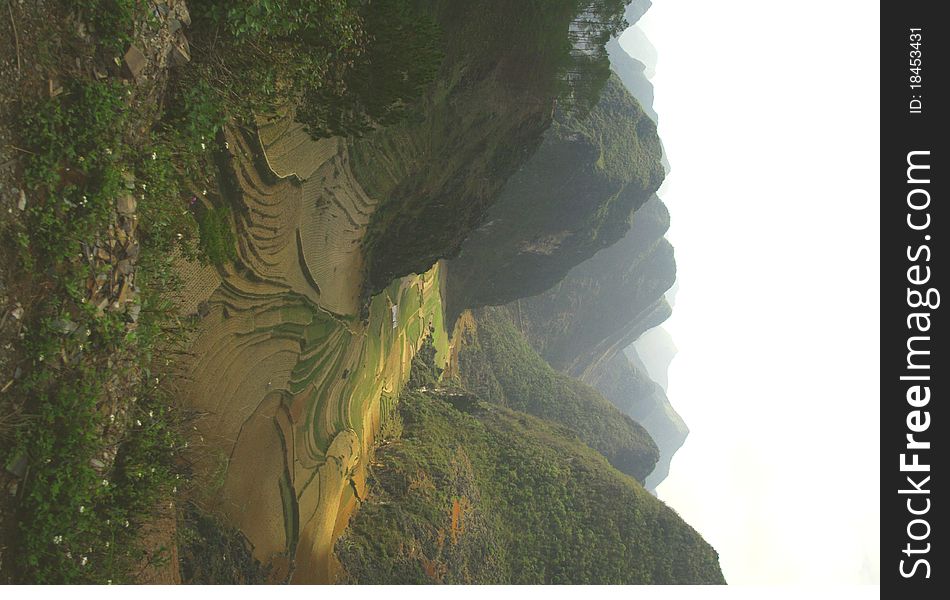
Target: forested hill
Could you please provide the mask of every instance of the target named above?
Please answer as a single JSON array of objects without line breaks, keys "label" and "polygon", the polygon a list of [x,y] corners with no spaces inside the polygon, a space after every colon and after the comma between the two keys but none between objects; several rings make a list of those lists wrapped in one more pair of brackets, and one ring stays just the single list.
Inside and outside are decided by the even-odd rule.
[{"label": "forested hill", "polygon": [[459,367],[462,384],[486,401],[531,414],[561,425],[576,433],[580,440],[606,457],[615,468],[644,482],[659,459],[659,449],[645,429],[602,396],[598,391],[586,384],[551,368],[526,341],[517,327],[517,317],[510,311],[500,308],[484,308],[475,312],[472,326],[464,331],[460,340]]},{"label": "forested hill", "polygon": [[464,308],[501,304],[540,293],[557,283],[572,268],[622,238],[628,230],[630,214],[648,200],[662,183],[661,147],[654,124],[616,76],[611,76],[594,109],[586,117],[562,116],[555,121],[537,152],[520,171],[511,177],[482,225],[466,240],[459,257],[450,264],[450,305],[454,314]]},{"label": "forested hill", "polygon": [[[396,277],[424,271],[440,258],[455,256],[469,233],[488,220],[488,211],[498,200],[505,183],[535,152],[556,111],[567,115],[584,114],[594,104],[609,73],[609,61],[603,45],[621,29],[625,1],[615,0],[593,3],[582,0],[553,0],[522,2],[503,0],[431,3],[427,8],[436,21],[444,59],[431,86],[406,119],[371,132],[350,144],[353,168],[359,182],[380,204],[371,219],[368,236],[363,242],[367,255],[365,293],[376,293]],[[583,21],[585,49],[579,53],[570,32]]]},{"label": "forested hill", "polygon": [[492,403],[482,403],[478,397],[462,390],[418,388],[403,393],[396,412],[383,428],[384,438],[376,451],[369,479],[369,494],[336,546],[344,583],[637,584],[725,584],[716,551],[670,508],[644,490],[634,479],[620,473],[563,427]]},{"label": "forested hill", "polygon": [[676,271],[672,245],[663,237],[669,226],[669,213],[661,201],[655,197],[632,215],[632,227],[622,240],[575,268],[559,283],[544,293],[510,304],[510,308],[519,311],[520,322],[527,338],[535,349],[554,367],[582,379],[591,367],[621,351],[647,330],[661,323],[669,316],[671,310],[663,295],[675,281]]},{"label": "forested hill", "polygon": [[591,385],[625,414],[630,416],[646,429],[659,449],[659,458],[654,469],[647,477],[643,485],[651,491],[668,476],[673,455],[679,450],[689,433],[687,425],[671,404],[662,386],[652,380],[634,350],[632,359],[623,352],[617,352],[609,360],[600,362],[597,367],[591,370],[588,380]]}]

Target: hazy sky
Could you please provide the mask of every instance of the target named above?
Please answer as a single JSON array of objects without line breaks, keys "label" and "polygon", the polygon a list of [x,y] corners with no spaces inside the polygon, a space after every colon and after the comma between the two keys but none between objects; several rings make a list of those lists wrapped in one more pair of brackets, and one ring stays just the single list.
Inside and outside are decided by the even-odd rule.
[{"label": "hazy sky", "polygon": [[877,582],[879,570],[879,64],[879,3],[840,0],[809,5],[755,1],[656,0],[639,25],[656,47],[655,104],[672,171],[660,193],[672,212],[671,240],[675,246],[680,287],[673,316],[666,325],[680,351],[670,369],[669,398],[692,431],[657,493],[716,547],[729,583],[774,583]]}]

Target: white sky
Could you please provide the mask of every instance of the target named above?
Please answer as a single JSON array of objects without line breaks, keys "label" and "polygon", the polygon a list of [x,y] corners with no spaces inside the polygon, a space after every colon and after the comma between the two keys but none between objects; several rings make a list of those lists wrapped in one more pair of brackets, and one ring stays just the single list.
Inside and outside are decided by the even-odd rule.
[{"label": "white sky", "polygon": [[675,246],[680,287],[673,316],[665,325],[680,350],[670,369],[669,398],[692,431],[657,493],[717,548],[729,583],[877,583],[879,576],[879,2],[839,1],[805,4],[753,1],[657,0],[639,24],[658,50],[654,100],[672,171],[659,194],[672,210],[671,240]]}]

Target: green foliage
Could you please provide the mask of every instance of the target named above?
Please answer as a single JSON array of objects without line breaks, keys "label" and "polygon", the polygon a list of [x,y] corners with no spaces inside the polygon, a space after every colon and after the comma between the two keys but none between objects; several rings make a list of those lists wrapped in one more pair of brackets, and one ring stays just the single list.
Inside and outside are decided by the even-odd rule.
[{"label": "green foliage", "polygon": [[141,0],[59,0],[68,7],[78,9],[81,19],[91,27],[103,49],[116,54],[123,52],[131,41],[136,11],[142,9],[146,4]]},{"label": "green foliage", "polygon": [[459,362],[463,383],[484,399],[558,423],[575,432],[584,443],[603,454],[616,468],[642,481],[653,469],[659,457],[658,448],[645,429],[620,411],[591,387],[551,368],[531,347],[501,309],[485,309],[477,313],[477,331],[475,339],[466,341],[460,353]]},{"label": "green foliage", "polygon": [[212,515],[189,503],[187,506],[180,524],[179,563],[182,582],[188,584],[214,584],[221,585],[262,584],[267,583],[269,571],[252,556],[252,549],[246,539],[241,533]]},{"label": "green foliage", "polygon": [[245,122],[252,122],[255,115],[296,108],[306,94],[334,87],[362,48],[364,37],[361,21],[352,2],[345,0],[244,0],[236,3],[222,0],[201,0],[188,3],[193,18],[192,31],[193,62],[186,71],[181,72],[176,103],[182,104],[192,93],[204,98],[209,97],[208,88],[213,88],[219,114]]},{"label": "green foliage", "polygon": [[[17,528],[13,556],[17,581],[36,583],[129,582],[131,567],[142,564],[143,550],[137,546],[138,526],[151,518],[159,501],[168,502],[179,482],[175,458],[183,442],[179,437],[179,420],[159,379],[163,366],[155,362],[155,349],[174,345],[176,328],[169,326],[172,306],[162,294],[177,285],[171,262],[175,248],[187,249],[196,227],[181,198],[182,172],[176,168],[175,157],[201,165],[187,149],[153,132],[133,132],[146,117],[129,106],[126,87],[112,82],[68,80],[60,96],[23,107],[20,121],[21,145],[28,150],[24,172],[30,200],[27,217],[18,234],[22,269],[45,277],[44,294],[31,307],[31,321],[23,347],[24,376],[10,392],[26,399],[25,410],[30,416],[14,433],[14,445],[3,450],[3,460],[25,454],[30,464],[17,510]],[[139,316],[133,328],[126,314],[88,305],[86,281],[95,274],[80,249],[108,237],[116,198],[127,193],[137,199],[139,249],[136,270]]]},{"label": "green foliage", "polygon": [[[183,442],[163,389],[146,377],[123,413],[104,412],[102,403],[117,372],[116,366],[101,357],[114,351],[135,353],[134,338],[121,336],[125,329],[117,318],[106,316],[81,321],[75,333],[67,335],[56,325],[63,320],[45,319],[28,341],[29,354],[35,357],[33,368],[22,384],[22,391],[32,396],[29,426],[17,429],[14,453],[26,453],[31,463],[25,491],[17,507],[16,577],[23,583],[100,583],[125,581],[129,568],[141,559],[141,552],[133,543],[142,520],[148,518],[158,502],[172,498],[179,474],[174,459]],[[107,472],[103,449],[114,452],[114,462]],[[143,331],[153,326],[145,323]]]},{"label": "green foliage", "polygon": [[[85,232],[99,228],[108,219],[114,200],[120,189],[122,178],[118,166],[125,159],[122,138],[128,121],[122,85],[110,83],[71,81],[66,83],[64,93],[59,97],[41,101],[21,112],[20,127],[24,134],[23,142],[29,152],[24,173],[25,180],[32,190],[27,219],[29,235],[23,255],[25,260],[32,262],[33,257],[48,257],[49,261],[61,260],[76,249],[79,239]],[[40,262],[39,267],[48,267],[50,262]]]},{"label": "green foliage", "polygon": [[308,126],[314,136],[336,135],[362,135],[377,126],[394,124],[407,116],[413,103],[420,98],[427,87],[435,78],[443,58],[439,28],[429,14],[414,9],[411,0],[375,0],[364,4],[359,13],[368,38],[365,48],[346,71],[339,88],[323,87],[309,89],[297,112],[297,119]]},{"label": "green foliage", "polygon": [[236,251],[235,240],[230,217],[230,211],[228,207],[223,206],[212,208],[199,212],[198,223],[200,238],[200,246],[205,256],[216,266],[220,266],[236,258]]},{"label": "green foliage", "polygon": [[370,480],[370,494],[335,547],[344,569],[344,582],[367,584],[419,583],[571,583],[575,584],[724,583],[715,551],[670,509],[560,427],[530,416],[487,404],[466,413],[453,407],[446,393],[406,391],[398,405],[405,425],[402,438],[378,448]]}]

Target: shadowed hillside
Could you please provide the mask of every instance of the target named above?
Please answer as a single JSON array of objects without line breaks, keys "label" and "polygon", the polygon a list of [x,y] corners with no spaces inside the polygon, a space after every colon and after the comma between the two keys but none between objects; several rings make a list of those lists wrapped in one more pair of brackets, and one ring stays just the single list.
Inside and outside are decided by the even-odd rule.
[{"label": "shadowed hillside", "polygon": [[655,125],[615,76],[611,76],[598,104],[586,118],[561,117],[555,121],[536,154],[508,182],[484,224],[465,242],[460,255],[450,266],[451,314],[470,307],[502,304],[542,292],[558,282],[572,268],[620,239],[627,233],[629,215],[648,200],[662,183],[661,148]]},{"label": "shadowed hillside", "polygon": [[675,279],[675,264],[672,247],[663,236],[669,225],[669,214],[662,202],[655,198],[633,214],[631,228],[623,239],[572,270],[560,283],[542,294],[509,305],[516,314],[529,342],[553,367],[584,380],[589,369],[600,361],[607,360],[634,341],[645,331],[659,324],[669,316],[671,310],[663,295]]}]

